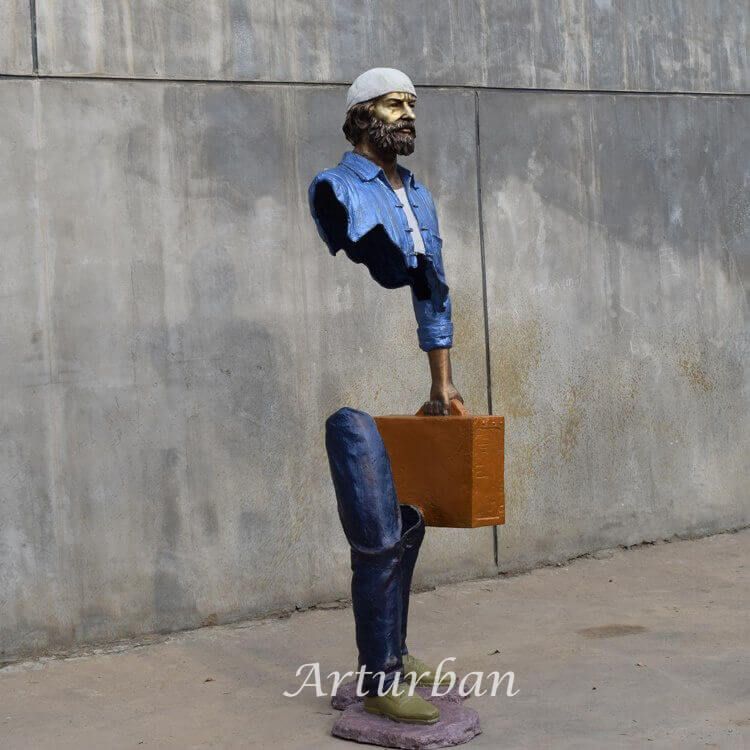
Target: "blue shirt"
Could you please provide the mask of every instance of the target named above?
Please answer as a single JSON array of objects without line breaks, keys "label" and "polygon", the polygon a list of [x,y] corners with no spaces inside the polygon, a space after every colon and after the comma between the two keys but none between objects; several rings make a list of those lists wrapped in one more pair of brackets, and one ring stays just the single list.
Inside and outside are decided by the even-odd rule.
[{"label": "blue shirt", "polygon": [[407,168],[397,165],[408,199],[418,223],[425,248],[425,255],[416,253],[411,229],[404,208],[381,168],[367,158],[352,152],[346,152],[337,166],[319,173],[312,182],[308,192],[310,209],[319,234],[334,256],[342,248],[354,262],[365,264],[373,278],[386,288],[410,286],[417,325],[419,347],[425,351],[452,346],[451,304],[441,254],[442,244],[434,202],[427,188],[416,180]]}]

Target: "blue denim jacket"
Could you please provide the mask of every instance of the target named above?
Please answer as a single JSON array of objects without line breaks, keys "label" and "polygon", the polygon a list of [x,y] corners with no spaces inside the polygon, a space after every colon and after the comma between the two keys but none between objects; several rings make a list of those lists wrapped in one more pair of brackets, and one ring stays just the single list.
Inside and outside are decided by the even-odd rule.
[{"label": "blue denim jacket", "polygon": [[352,152],[346,152],[337,166],[319,173],[309,187],[309,205],[319,233],[333,255],[343,248],[352,261],[365,264],[373,278],[388,289],[410,285],[417,326],[419,346],[425,351],[452,346],[451,304],[443,265],[437,215],[432,197],[426,187],[415,180],[411,172],[401,165],[397,167],[409,201],[420,228],[426,254],[417,254],[404,208],[381,168],[366,158]]}]

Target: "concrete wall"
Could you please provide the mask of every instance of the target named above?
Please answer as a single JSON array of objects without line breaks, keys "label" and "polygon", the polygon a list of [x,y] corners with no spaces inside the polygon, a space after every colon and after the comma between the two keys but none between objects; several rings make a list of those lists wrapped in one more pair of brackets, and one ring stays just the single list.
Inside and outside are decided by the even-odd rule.
[{"label": "concrete wall", "polygon": [[29,74],[33,72],[32,40],[31,28],[31,14],[28,0],[3,0],[0,4],[0,75],[7,74]]},{"label": "concrete wall", "polygon": [[532,92],[488,92],[480,94],[481,178],[486,249],[493,408],[508,417],[510,471],[508,475],[509,512],[500,547],[502,564],[525,566],[593,549],[680,534],[698,534],[747,523],[750,512],[750,439],[747,290],[750,286],[750,145],[750,98],[576,94],[538,95]]},{"label": "concrete wall", "polygon": [[234,0],[222,3],[204,3],[188,0],[166,3],[155,0],[107,2],[37,0],[40,72],[55,75],[271,81],[349,82],[365,68],[396,61],[420,84],[507,87],[742,92],[750,89],[750,13],[745,2],[692,0],[414,0]]},{"label": "concrete wall", "polygon": [[[748,309],[750,157],[747,39],[750,11],[741,3],[547,3],[330,1],[230,3],[221,11],[206,3],[37,2],[35,27],[40,75],[33,75],[31,10],[18,2],[0,32],[0,108],[0,294],[0,385],[0,658],[11,659],[50,648],[230,620],[347,595],[349,570],[322,443],[323,420],[343,403],[380,413],[413,411],[426,396],[428,374],[406,290],[380,290],[361,267],[327,254],[306,211],[306,187],[316,171],[337,161],[347,145],[341,134],[344,82],[370,64],[389,62],[410,71],[420,87],[418,150],[408,163],[435,194],[457,326],[453,368],[470,410],[507,415],[507,526],[498,529],[500,570],[522,568],[621,543],[722,530],[749,523]],[[430,530],[417,573],[418,585],[495,573],[492,530]]]}]

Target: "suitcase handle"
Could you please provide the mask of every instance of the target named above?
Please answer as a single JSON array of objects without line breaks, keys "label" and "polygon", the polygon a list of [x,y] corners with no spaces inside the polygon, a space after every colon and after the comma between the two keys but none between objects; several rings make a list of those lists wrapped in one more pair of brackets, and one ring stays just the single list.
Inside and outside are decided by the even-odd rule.
[{"label": "suitcase handle", "polygon": [[[450,402],[450,416],[467,416],[468,413],[464,405],[460,400],[456,399],[452,399]],[[422,406],[416,414],[416,416],[424,416],[424,406]]]}]

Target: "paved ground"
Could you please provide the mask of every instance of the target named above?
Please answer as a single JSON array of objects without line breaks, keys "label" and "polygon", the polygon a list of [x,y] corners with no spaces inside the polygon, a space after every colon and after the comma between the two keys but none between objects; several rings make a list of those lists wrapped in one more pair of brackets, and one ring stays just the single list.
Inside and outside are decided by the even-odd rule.
[{"label": "paved ground", "polygon": [[[750,748],[750,530],[698,540],[650,545],[516,576],[443,587],[414,596],[411,645],[414,652],[434,662],[453,655],[462,670],[513,670],[517,696],[472,697],[469,704],[480,712],[483,731],[467,748],[590,749],[610,748]],[[354,664],[352,615],[350,609],[323,609],[279,619],[251,622],[179,634],[157,643],[71,658],[13,665],[0,670],[0,747],[4,750],[159,748],[344,748],[344,742],[327,736],[334,717],[327,700],[307,690],[295,699],[281,696],[300,685],[294,673],[300,664],[319,660],[323,674]]]}]

